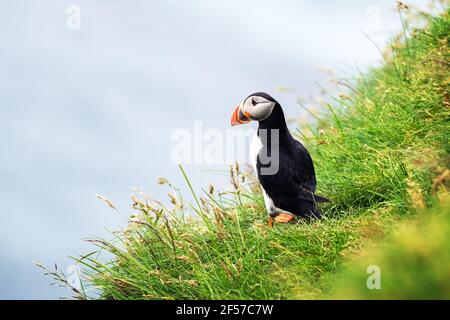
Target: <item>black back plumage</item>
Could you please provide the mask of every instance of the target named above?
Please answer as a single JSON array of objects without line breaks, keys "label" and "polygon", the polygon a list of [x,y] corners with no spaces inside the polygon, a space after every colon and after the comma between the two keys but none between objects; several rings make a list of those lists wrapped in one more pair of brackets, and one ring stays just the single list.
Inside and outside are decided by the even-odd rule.
[{"label": "black back plumage", "polygon": [[[305,147],[298,141],[294,139],[287,127],[283,111],[280,105],[271,97],[264,93],[258,93],[256,94],[276,103],[271,115],[266,119],[259,122],[258,135],[264,137],[261,141],[263,146],[257,158],[257,172],[259,181],[269,197],[271,198],[277,208],[284,210],[299,216],[308,217],[320,217],[320,213],[317,206],[317,202],[322,202],[329,201],[325,198],[315,194],[316,186],[316,177],[313,162],[309,153]],[[278,171],[274,174],[262,174],[262,168],[267,167],[274,163],[265,165],[261,162],[261,154],[273,159],[277,159],[272,156],[271,151],[278,149],[279,155]],[[278,134],[278,139],[271,140],[274,134]],[[278,146],[271,145],[278,142]]]}]

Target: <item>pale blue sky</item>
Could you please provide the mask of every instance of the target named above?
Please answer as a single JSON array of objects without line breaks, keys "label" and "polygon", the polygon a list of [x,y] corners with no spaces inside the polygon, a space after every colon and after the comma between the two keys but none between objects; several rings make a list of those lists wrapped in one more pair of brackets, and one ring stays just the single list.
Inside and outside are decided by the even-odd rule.
[{"label": "pale blue sky", "polygon": [[[315,81],[326,84],[326,77],[316,70],[317,65],[355,72],[355,64],[363,67],[380,61],[379,53],[362,32],[368,33],[381,45],[399,29],[399,20],[394,8],[395,1],[292,1],[218,1],[78,0],[65,1],[2,0],[0,5],[0,146],[2,153],[0,160],[0,298],[54,298],[69,294],[66,290],[47,287],[49,282],[30,261],[39,261],[50,266],[56,261],[63,270],[72,262],[66,258],[72,251],[85,252],[91,248],[80,238],[106,234],[105,228],[116,228],[125,222],[129,212],[130,186],[142,187],[161,199],[168,192],[154,183],[162,175],[183,186],[178,168],[170,161],[171,133],[178,128],[192,128],[194,120],[201,120],[206,128],[228,129],[232,107],[253,91],[268,91],[281,102],[289,116],[301,116],[303,111],[295,103],[297,96],[313,96],[319,91]],[[197,187],[205,186],[210,180],[222,185],[226,179],[203,171],[213,168],[202,165],[185,167]],[[66,28],[66,9],[71,3],[81,7],[81,30],[71,31]],[[113,212],[93,197],[95,193],[104,194],[119,205],[121,213]],[[295,94],[280,93],[274,89],[281,84],[295,89]],[[426,4],[426,0],[414,0],[407,3]]]}]

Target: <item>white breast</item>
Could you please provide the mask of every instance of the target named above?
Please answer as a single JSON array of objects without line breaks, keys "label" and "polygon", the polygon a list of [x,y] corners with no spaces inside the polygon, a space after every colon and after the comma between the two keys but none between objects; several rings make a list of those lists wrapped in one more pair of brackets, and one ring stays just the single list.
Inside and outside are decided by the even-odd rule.
[{"label": "white breast", "polygon": [[257,167],[257,158],[260,151],[263,147],[263,145],[260,138],[257,133],[255,133],[250,146],[250,161],[254,171],[256,177],[258,178]]},{"label": "white breast", "polygon": [[[250,161],[256,177],[259,180],[257,169],[257,163],[258,155],[261,150],[263,147],[263,145],[260,138],[257,133],[255,133],[250,146]],[[264,189],[261,184],[261,188],[263,193],[266,209],[270,215],[271,214],[280,211],[279,209],[275,207],[273,200],[269,197]]]}]

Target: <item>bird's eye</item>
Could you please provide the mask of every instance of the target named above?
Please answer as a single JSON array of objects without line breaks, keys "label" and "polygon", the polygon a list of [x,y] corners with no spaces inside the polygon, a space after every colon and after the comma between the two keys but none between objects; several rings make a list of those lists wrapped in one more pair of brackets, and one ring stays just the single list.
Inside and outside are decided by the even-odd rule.
[{"label": "bird's eye", "polygon": [[255,106],[257,103],[255,99],[252,99],[252,106]]}]

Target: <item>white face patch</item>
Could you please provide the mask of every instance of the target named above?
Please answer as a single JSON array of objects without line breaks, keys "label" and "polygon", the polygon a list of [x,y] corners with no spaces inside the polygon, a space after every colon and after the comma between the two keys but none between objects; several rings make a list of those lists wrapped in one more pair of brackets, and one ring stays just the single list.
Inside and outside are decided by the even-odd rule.
[{"label": "white face patch", "polygon": [[246,99],[243,103],[241,107],[242,112],[247,116],[249,116],[251,120],[260,121],[267,119],[271,114],[276,103],[266,99],[266,98],[259,96],[251,96]]}]

